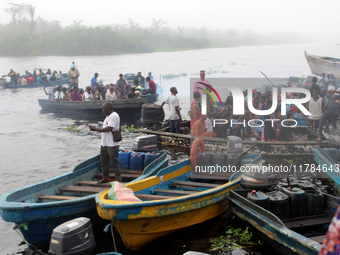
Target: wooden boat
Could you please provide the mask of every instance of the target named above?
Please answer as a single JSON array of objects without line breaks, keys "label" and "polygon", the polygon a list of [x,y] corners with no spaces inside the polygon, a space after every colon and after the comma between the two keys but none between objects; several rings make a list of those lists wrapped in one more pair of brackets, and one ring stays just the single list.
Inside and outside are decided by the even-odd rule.
[{"label": "wooden boat", "polygon": [[338,195],[339,193],[340,195],[340,176],[339,153],[339,148],[331,148],[333,147],[323,148],[318,147],[314,149],[314,157],[315,161],[319,164],[321,170],[317,170],[321,175],[326,176],[331,180],[335,189]]},{"label": "wooden boat", "polygon": [[327,75],[333,73],[335,78],[340,79],[340,59],[338,58],[334,58],[322,56],[310,55],[305,51],[305,57],[307,61],[311,71],[314,75],[320,76],[324,73]]},{"label": "wooden boat", "polygon": [[[336,210],[338,205],[338,198],[324,193],[325,208],[329,212],[321,215],[309,216],[302,218],[298,218],[283,220],[279,219],[276,215],[247,199],[246,196],[252,190],[232,190],[228,198],[232,212],[240,218],[246,221],[255,228],[253,229],[259,237],[274,248],[284,254],[318,255],[321,248],[321,243],[324,239],[327,226],[331,221],[332,217]],[[308,228],[311,228],[317,235],[309,238],[302,234],[297,233],[302,232]],[[323,230],[323,234],[317,233],[317,226],[321,226]]]},{"label": "wooden boat", "polygon": [[[203,174],[200,176],[194,170],[190,170],[190,159],[164,169],[155,176],[139,181],[125,185],[134,191],[135,195],[143,201],[139,202],[116,201],[107,199],[108,190],[100,193],[96,196],[97,209],[98,213],[103,219],[110,220],[120,234],[125,246],[131,250],[136,250],[145,244],[164,236],[173,233],[182,229],[211,219],[219,215],[228,209],[228,204],[227,195],[230,191],[239,187],[240,178],[229,180],[232,173],[225,173],[219,176]],[[252,154],[244,157],[253,163],[258,164],[263,160],[260,154]]]},{"label": "wooden boat", "polygon": [[[0,216],[4,221],[11,222],[18,224],[27,223],[27,228],[21,227],[20,231],[28,242],[34,245],[38,248],[46,247],[50,242],[50,238],[54,228],[67,221],[79,217],[89,217],[94,225],[101,220],[96,212],[95,195],[99,192],[105,190],[110,187],[110,183],[97,184],[98,179],[102,178],[99,155],[98,155],[76,166],[73,171],[42,182],[15,190],[1,196],[0,199]],[[140,180],[156,174],[160,170],[168,165],[168,158],[165,152],[158,150],[159,156],[141,171],[131,170],[121,170],[123,181]],[[110,168],[110,178],[114,178],[114,173]]]},{"label": "wooden boat", "polygon": [[47,83],[36,83],[24,85],[16,85],[6,84],[6,88],[11,89],[29,88],[46,87],[55,87],[60,85],[69,84],[70,84],[70,79],[68,78],[64,78],[64,79],[53,81],[51,81]]},{"label": "wooden boat", "polygon": [[109,102],[113,104],[114,110],[120,115],[121,119],[125,118],[129,120],[139,120],[141,116],[142,105],[148,101],[145,97],[141,99],[133,99],[111,100],[113,101],[106,100],[84,101],[60,101],[44,99],[38,99],[39,104],[43,112],[51,112],[66,115],[78,116],[103,118],[102,107],[103,103]]},{"label": "wooden boat", "polygon": [[[295,127],[295,135],[299,138],[298,141],[288,142],[282,142],[276,141],[272,142],[262,141],[242,140],[243,148],[247,149],[251,147],[252,145],[257,144],[257,146],[252,151],[255,153],[266,153],[266,155],[274,156],[279,155],[314,155],[313,149],[319,146],[323,147],[328,145],[328,141],[304,141],[305,137],[308,135],[309,131],[307,128],[301,127]],[[177,146],[181,147],[190,148],[191,145],[196,136],[192,136],[188,134],[169,133],[169,127],[167,127],[156,131],[149,129],[145,129],[145,128],[141,130],[142,134],[156,135],[158,142],[165,145]],[[207,151],[225,151],[227,148],[227,144],[228,142],[226,138],[218,138],[202,137]]]}]

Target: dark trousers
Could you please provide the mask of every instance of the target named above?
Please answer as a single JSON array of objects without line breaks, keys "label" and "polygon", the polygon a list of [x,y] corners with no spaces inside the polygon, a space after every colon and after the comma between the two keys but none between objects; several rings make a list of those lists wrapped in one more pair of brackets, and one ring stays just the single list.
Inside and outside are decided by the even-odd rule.
[{"label": "dark trousers", "polygon": [[330,112],[325,111],[323,115],[319,124],[319,136],[323,135],[322,134],[322,128],[324,124],[325,124],[327,120],[330,121],[333,127],[336,128],[336,123],[339,113],[335,111],[328,111]]},{"label": "dark trousers", "polygon": [[173,133],[180,133],[180,121],[179,119],[177,120],[170,120],[170,132]]},{"label": "dark trousers", "polygon": [[119,156],[118,152],[119,150],[119,146],[110,147],[104,146],[106,147],[101,146],[100,153],[100,159],[101,167],[103,175],[103,179],[108,180],[109,178],[109,171],[110,161],[115,173],[115,180],[121,182],[122,180],[120,170]]}]

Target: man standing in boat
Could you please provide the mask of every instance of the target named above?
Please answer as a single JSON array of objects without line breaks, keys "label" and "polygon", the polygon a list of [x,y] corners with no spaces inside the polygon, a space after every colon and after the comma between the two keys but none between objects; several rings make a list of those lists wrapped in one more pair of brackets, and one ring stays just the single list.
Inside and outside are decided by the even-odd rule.
[{"label": "man standing in boat", "polygon": [[73,89],[76,85],[77,87],[79,83],[79,81],[78,77],[80,76],[79,70],[77,68],[76,69],[74,64],[71,64],[70,69],[67,74],[67,75],[70,79],[70,85]]},{"label": "man standing in boat", "polygon": [[193,92],[197,92],[201,94],[201,95],[206,93],[201,89],[197,89],[200,88],[206,89],[206,86],[201,83],[203,83],[209,85],[209,81],[206,79],[205,78],[205,72],[206,71],[202,70],[200,72],[200,79],[195,82]]},{"label": "man standing in boat", "polygon": [[171,87],[170,89],[171,95],[164,101],[160,107],[161,108],[166,102],[169,106],[170,117],[169,115],[170,123],[170,132],[173,133],[180,133],[180,122],[182,122],[182,119],[179,107],[179,101],[176,95],[178,94],[177,88],[175,87]]},{"label": "man standing in boat", "polygon": [[126,83],[127,85],[127,83],[124,78],[123,74],[119,74],[119,78],[116,83],[117,87],[121,88],[120,89],[120,91],[124,91],[125,85]]},{"label": "man standing in boat", "polygon": [[142,87],[143,89],[145,86],[145,78],[142,76],[140,71],[139,71],[137,76],[134,78],[134,82],[138,82],[138,85]]},{"label": "man standing in boat", "polygon": [[103,128],[94,127],[90,125],[89,127],[90,131],[96,131],[101,132],[101,140],[100,159],[101,167],[103,175],[103,179],[99,180],[98,184],[109,182],[109,171],[110,161],[115,173],[115,180],[119,182],[122,181],[120,169],[119,156],[118,151],[119,153],[119,142],[114,142],[113,135],[111,131],[120,131],[120,119],[119,115],[115,112],[111,103],[104,103],[102,106],[102,110],[106,117],[103,123]]}]

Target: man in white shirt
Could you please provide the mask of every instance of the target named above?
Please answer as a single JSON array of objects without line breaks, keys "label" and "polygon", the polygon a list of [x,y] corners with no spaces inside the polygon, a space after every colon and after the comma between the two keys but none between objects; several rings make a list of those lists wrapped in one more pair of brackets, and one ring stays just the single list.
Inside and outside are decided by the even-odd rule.
[{"label": "man in white shirt", "polygon": [[182,122],[182,120],[179,108],[179,101],[176,95],[178,92],[176,87],[171,87],[170,89],[171,95],[164,101],[160,107],[164,107],[163,106],[166,102],[169,106],[169,110],[170,116],[169,115],[170,123],[170,132],[175,133],[180,133],[180,122]]},{"label": "man in white shirt", "polygon": [[102,110],[105,115],[107,115],[103,123],[103,128],[94,127],[90,125],[89,128],[92,131],[96,131],[101,132],[101,140],[100,159],[101,167],[103,175],[103,179],[99,180],[98,184],[109,182],[109,171],[110,161],[115,173],[115,181],[121,182],[122,180],[120,171],[119,156],[118,151],[119,153],[119,142],[114,142],[113,137],[112,131],[120,131],[120,119],[119,115],[115,112],[111,103],[104,103],[102,106]]},{"label": "man in white shirt", "polygon": [[85,101],[93,101],[94,99],[94,97],[91,91],[92,91],[92,88],[89,86],[86,87],[85,96]]}]

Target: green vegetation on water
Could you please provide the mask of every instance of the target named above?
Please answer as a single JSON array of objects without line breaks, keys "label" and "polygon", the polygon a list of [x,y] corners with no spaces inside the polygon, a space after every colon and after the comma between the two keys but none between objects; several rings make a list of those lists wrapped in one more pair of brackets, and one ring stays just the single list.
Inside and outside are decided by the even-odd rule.
[{"label": "green vegetation on water", "polygon": [[241,249],[246,249],[254,246],[261,243],[260,242],[256,243],[250,239],[253,237],[253,233],[248,230],[247,226],[245,230],[240,229],[242,228],[235,229],[232,226],[228,227],[226,232],[227,236],[219,236],[221,237],[211,239],[210,244],[211,242],[211,248],[208,249],[208,251],[215,251],[222,255],[234,250]]},{"label": "green vegetation on water", "polygon": [[121,131],[125,132],[136,133],[140,132],[140,130],[144,127],[136,127],[133,125],[130,126],[124,125],[122,126],[121,127]]},{"label": "green vegetation on water", "polygon": [[82,130],[75,128],[77,127],[73,125],[69,126],[69,125],[65,128],[58,128],[58,130],[61,130],[70,132],[74,133],[78,133]]}]

